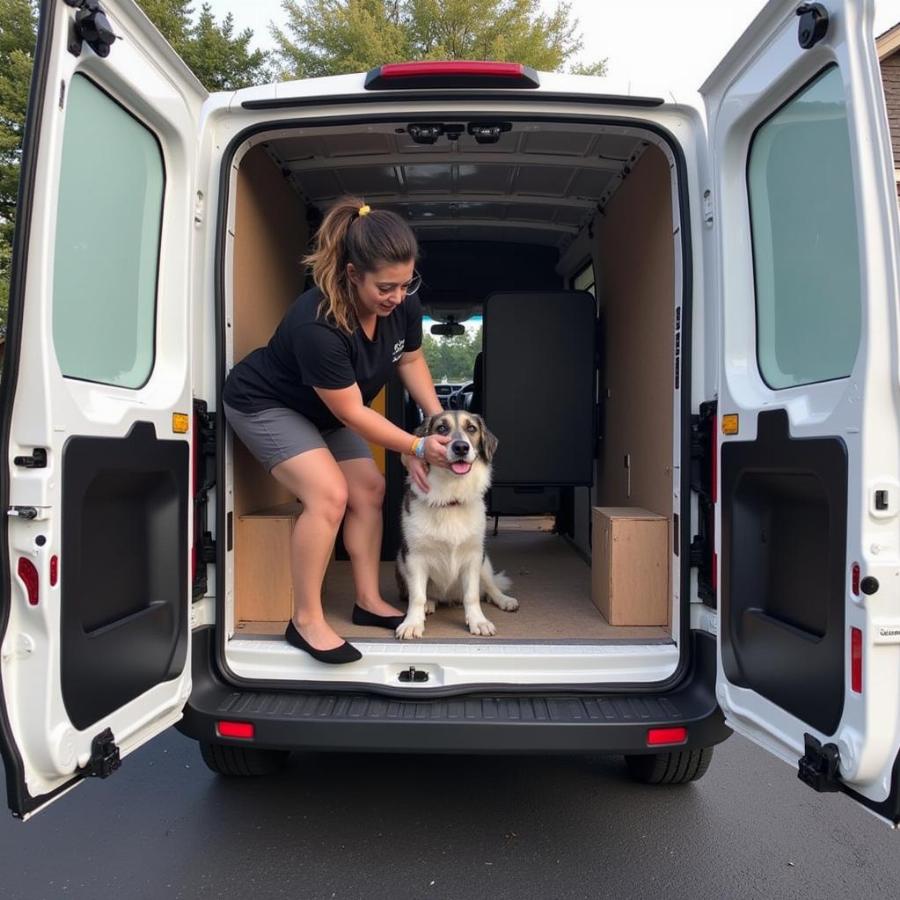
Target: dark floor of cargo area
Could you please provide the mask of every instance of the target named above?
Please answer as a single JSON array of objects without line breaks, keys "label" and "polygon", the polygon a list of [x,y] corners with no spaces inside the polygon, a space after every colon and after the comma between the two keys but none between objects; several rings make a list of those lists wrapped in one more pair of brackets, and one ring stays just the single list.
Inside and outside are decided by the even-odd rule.
[{"label": "dark floor of cargo area", "polygon": [[[518,599],[520,606],[518,612],[506,613],[489,603],[482,604],[485,615],[497,626],[497,636],[475,638],[466,629],[462,607],[441,605],[427,619],[424,639],[483,642],[508,641],[599,641],[655,642],[671,640],[669,626],[611,626],[593,604],[591,598],[591,568],[582,556],[561,536],[551,533],[552,519],[501,519],[501,531],[495,536],[489,522],[485,546],[495,570],[505,572],[512,582],[506,593]],[[340,634],[346,638],[393,639],[387,630],[353,625],[349,618],[355,598],[350,562],[336,561],[330,565],[325,584],[325,606],[328,619]],[[285,623],[244,621],[236,623],[235,638],[283,633]],[[393,562],[382,562],[381,567],[381,588],[385,599],[398,605]]]}]

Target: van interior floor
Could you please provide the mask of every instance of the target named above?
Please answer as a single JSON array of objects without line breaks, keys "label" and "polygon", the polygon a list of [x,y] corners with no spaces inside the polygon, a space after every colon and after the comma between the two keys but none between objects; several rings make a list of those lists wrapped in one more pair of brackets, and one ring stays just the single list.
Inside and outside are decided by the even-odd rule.
[{"label": "van interior floor", "polygon": [[[485,546],[496,572],[504,571],[513,582],[506,592],[520,601],[519,611],[512,613],[503,612],[491,604],[483,602],[484,614],[498,627],[496,636],[489,638],[471,636],[466,628],[462,607],[442,605],[427,620],[424,641],[463,643],[522,642],[575,643],[671,643],[670,626],[611,626],[593,604],[591,597],[591,567],[565,538],[552,532],[553,518],[501,518],[499,534],[493,535],[493,520],[486,522],[487,535]],[[385,629],[355,626],[350,619],[354,596],[351,568],[349,561],[332,561],[325,581],[325,607],[328,618],[339,634],[348,639],[395,641]],[[234,635],[236,639],[283,634],[286,622],[238,621]],[[382,562],[381,567],[381,586],[385,599],[400,607],[393,562]]]}]

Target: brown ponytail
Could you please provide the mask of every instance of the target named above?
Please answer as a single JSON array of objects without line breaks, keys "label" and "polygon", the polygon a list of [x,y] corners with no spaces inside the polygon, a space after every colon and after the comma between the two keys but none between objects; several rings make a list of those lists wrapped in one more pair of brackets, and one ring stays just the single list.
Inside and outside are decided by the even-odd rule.
[{"label": "brown ponytail", "polygon": [[324,293],[318,312],[348,334],[357,328],[356,301],[355,292],[346,272],[347,263],[351,263],[361,273],[370,272],[382,265],[416,261],[418,254],[417,241],[409,225],[397,214],[386,210],[372,209],[367,211],[363,199],[344,195],[332,205],[321,224],[316,236],[315,249],[303,260],[306,265],[311,266],[314,283]]}]

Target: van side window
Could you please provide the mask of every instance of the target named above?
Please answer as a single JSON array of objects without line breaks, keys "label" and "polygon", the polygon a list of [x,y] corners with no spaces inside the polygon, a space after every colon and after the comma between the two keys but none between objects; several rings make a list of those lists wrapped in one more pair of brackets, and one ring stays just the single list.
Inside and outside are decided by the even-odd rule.
[{"label": "van side window", "polygon": [[833,65],[798,93],[758,128],[751,142],[747,172],[754,261],[757,322],[757,350],[761,376],[772,389],[779,389],[849,376],[856,358],[861,330],[861,292],[854,185],[846,110],[840,72]]},{"label": "van side window", "polygon": [[595,289],[595,280],[593,263],[589,261],[572,279],[571,286],[573,290],[584,290],[596,296]]},{"label": "van side window", "polygon": [[58,362],[64,376],[130,388],[140,388],[149,378],[154,360],[156,293],[165,173],[160,145],[152,132],[84,76],[75,75],[69,85],[60,177],[53,278],[53,338]]}]

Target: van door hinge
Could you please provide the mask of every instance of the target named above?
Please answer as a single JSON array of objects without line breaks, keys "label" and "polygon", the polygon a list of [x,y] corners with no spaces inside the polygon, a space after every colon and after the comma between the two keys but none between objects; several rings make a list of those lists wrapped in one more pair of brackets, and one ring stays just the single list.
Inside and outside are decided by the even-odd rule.
[{"label": "van door hinge", "polygon": [[211,532],[207,531],[203,533],[199,550],[200,561],[205,564],[216,564],[216,541],[212,538]]},{"label": "van door hinge", "polygon": [[67,5],[77,9],[73,25],[73,35],[68,46],[69,52],[76,57],[80,56],[85,41],[97,55],[103,58],[108,56],[112,45],[117,38],[108,19],[98,0],[63,0]]},{"label": "van door hinge", "polygon": [[840,760],[838,747],[834,743],[822,744],[810,734],[804,734],[805,750],[804,756],[799,760],[798,773],[799,779],[818,792],[836,792],[841,789],[840,780]]},{"label": "van door hinge", "polygon": [[209,411],[206,401],[195,398],[193,404],[195,470],[197,474],[193,501],[194,505],[194,537],[198,564],[195,570],[191,596],[196,600],[204,596],[208,588],[207,566],[216,563],[216,543],[208,527],[208,496],[216,482],[216,458],[217,446],[215,413]]},{"label": "van door hinge", "polygon": [[716,461],[713,455],[717,453],[715,429],[717,401],[708,401],[700,405],[698,415],[691,415],[690,434],[690,488],[698,497],[698,533],[692,536],[689,561],[691,566],[698,569],[698,592],[700,599],[709,606],[716,608],[717,581],[714,529],[715,517],[714,486],[713,481]]},{"label": "van door hinge", "polygon": [[43,448],[34,448],[30,456],[18,456],[14,458],[14,464],[19,467],[30,468],[46,468],[47,462],[47,451]]},{"label": "van door hinge", "polygon": [[82,770],[83,774],[90,777],[106,778],[121,766],[120,750],[115,742],[112,730],[108,728],[94,737],[91,744],[91,756],[89,762]]},{"label": "van door hinge", "polygon": [[801,18],[798,27],[798,41],[802,49],[810,49],[825,37],[829,26],[829,12],[822,3],[804,3],[796,9],[796,15]]}]

